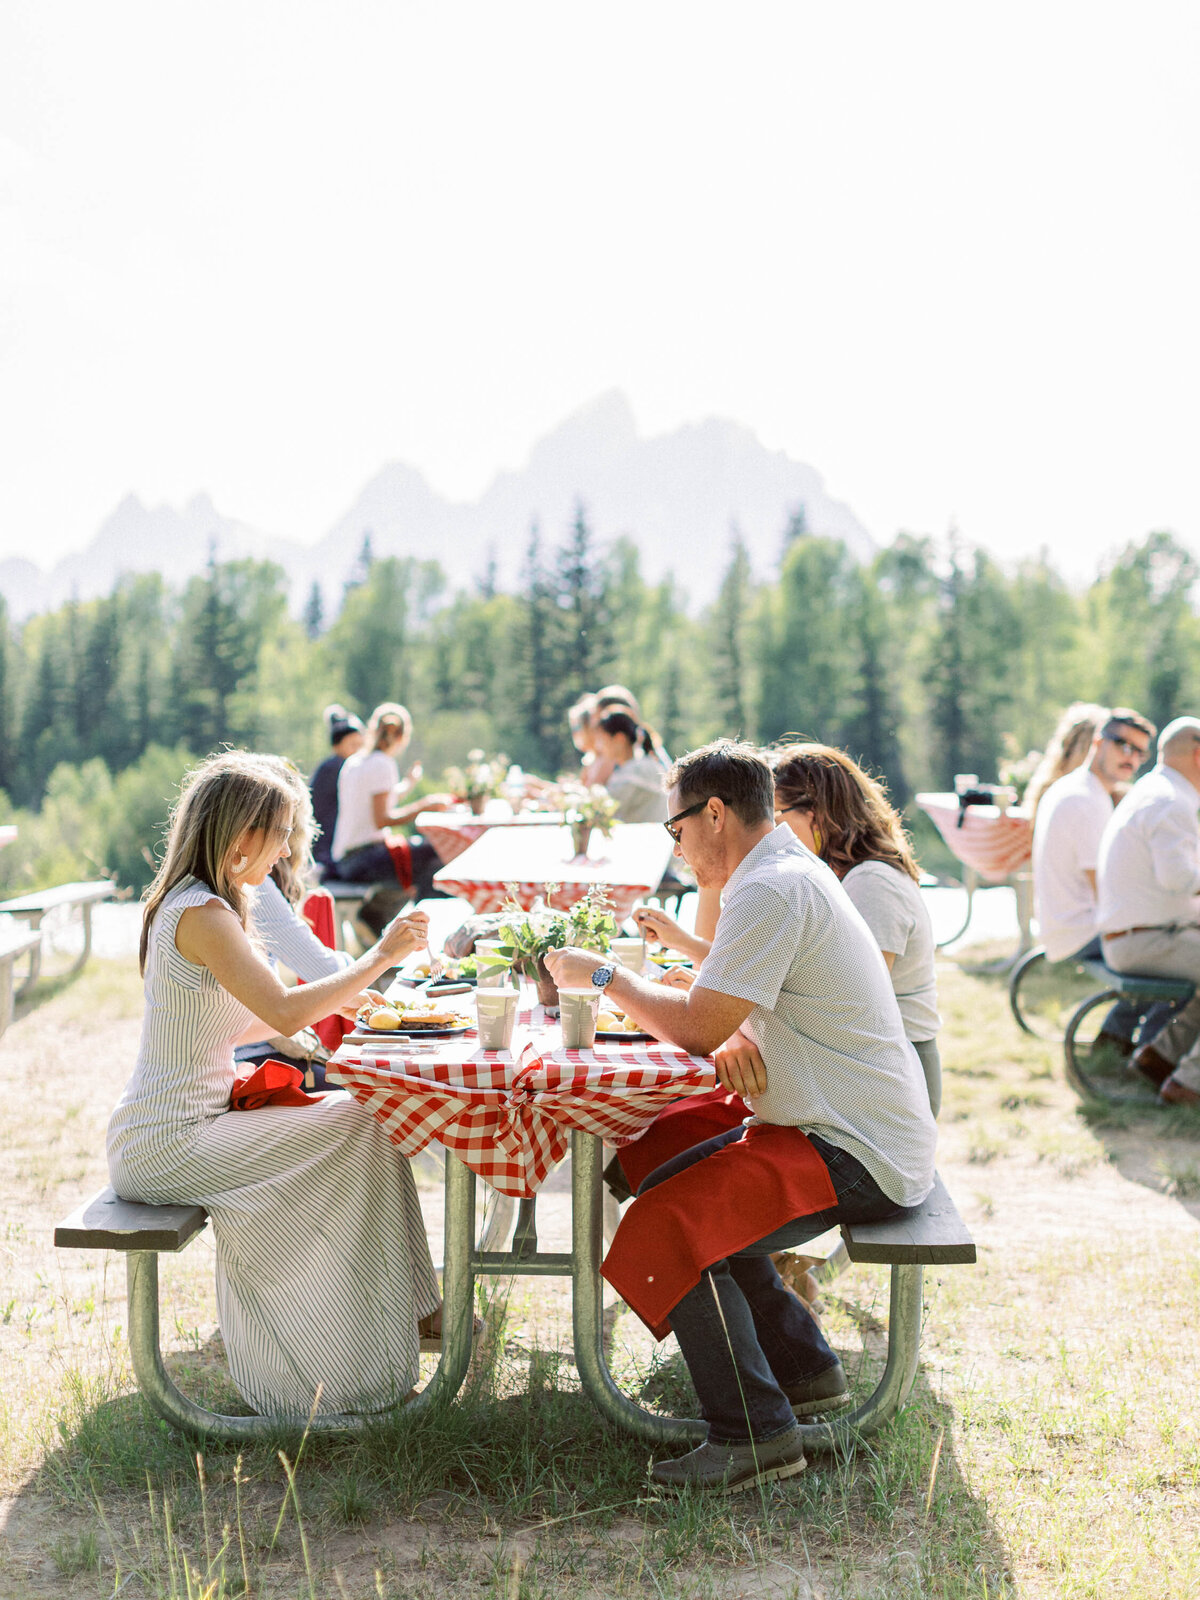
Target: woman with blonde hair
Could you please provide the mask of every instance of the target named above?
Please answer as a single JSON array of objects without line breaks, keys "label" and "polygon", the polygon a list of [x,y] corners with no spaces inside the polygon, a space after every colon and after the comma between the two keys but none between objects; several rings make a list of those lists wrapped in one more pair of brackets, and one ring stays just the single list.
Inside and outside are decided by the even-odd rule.
[{"label": "woman with blonde hair", "polygon": [[1093,743],[1096,731],[1109,719],[1109,709],[1093,703],[1077,702],[1070,705],[1061,715],[1045,751],[1029,782],[1023,797],[1023,808],[1033,820],[1042,796],[1051,785],[1083,764]]},{"label": "woman with blonde hair", "polygon": [[[293,1415],[378,1410],[402,1400],[417,1377],[419,1332],[438,1318],[439,1297],[412,1173],[377,1122],[348,1095],[319,1095],[304,1104],[232,1111],[234,1045],[275,1033],[290,1035],[334,1011],[353,1015],[372,980],[427,940],[427,918],[418,913],[392,922],[376,945],[345,970],[290,990],[277,977],[247,932],[250,896],[289,854],[296,791],[274,762],[242,751],[211,756],[188,776],[173,814],[164,859],[145,900],[141,948],[147,1010],[136,1067],[109,1122],[107,1148],[112,1185],[123,1198],[158,1203],[202,1203],[214,1224],[218,1315],[234,1382],[247,1401],[262,1413]],[[319,1219],[314,1227],[298,1226],[301,1216]]]},{"label": "woman with blonde hair", "polygon": [[363,902],[362,919],[375,933],[410,894],[418,900],[432,894],[432,874],[443,864],[434,847],[418,836],[389,838],[384,830],[411,823],[421,810],[443,810],[455,803],[452,794],[433,794],[405,804],[401,803],[421,779],[422,765],[415,762],[402,782],[397,761],[412,738],[412,717],[403,705],[385,702],[376,707],[367,723],[365,747],[346,761],[338,777],[338,810],[332,848],[333,874],[342,881],[380,886]]}]

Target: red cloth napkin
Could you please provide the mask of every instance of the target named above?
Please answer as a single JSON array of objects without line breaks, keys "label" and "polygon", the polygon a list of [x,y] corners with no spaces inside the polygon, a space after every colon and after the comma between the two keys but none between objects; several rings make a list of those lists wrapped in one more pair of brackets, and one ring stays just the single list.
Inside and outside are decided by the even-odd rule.
[{"label": "red cloth napkin", "polygon": [[[337,949],[334,899],[326,889],[315,889],[307,895],[301,906],[302,915],[318,939],[330,949]],[[346,1034],[353,1030],[354,1024],[334,1013],[314,1023],[313,1030],[325,1048],[331,1052],[337,1051]]]},{"label": "red cloth napkin", "polygon": [[602,1274],[661,1341],[670,1331],[669,1314],[710,1265],[763,1238],[787,1222],[836,1205],[836,1195],[828,1170],[806,1135],[797,1128],[754,1123],[744,1137],[639,1196],[624,1215],[602,1267]]},{"label": "red cloth napkin", "polygon": [[395,835],[387,838],[386,842],[400,886],[405,889],[411,889],[413,881],[411,842],[403,836]]},{"label": "red cloth napkin", "polygon": [[634,1194],[645,1179],[659,1166],[686,1150],[744,1123],[751,1113],[741,1096],[719,1087],[709,1092],[685,1097],[666,1107],[640,1137],[618,1150],[618,1161]]},{"label": "red cloth napkin", "polygon": [[313,1098],[302,1089],[303,1074],[294,1066],[276,1059],[269,1059],[252,1072],[235,1079],[231,1093],[231,1109],[237,1111],[258,1109],[268,1106],[303,1106],[313,1103]]}]

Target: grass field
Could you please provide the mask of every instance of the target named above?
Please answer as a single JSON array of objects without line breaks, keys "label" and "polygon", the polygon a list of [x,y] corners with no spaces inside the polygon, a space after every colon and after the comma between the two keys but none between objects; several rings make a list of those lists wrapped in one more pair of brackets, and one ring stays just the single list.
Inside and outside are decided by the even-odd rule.
[{"label": "grass field", "polygon": [[[565,1289],[551,1280],[517,1280],[501,1336],[459,1407],[440,1419],[399,1420],[357,1444],[307,1442],[299,1455],[211,1446],[202,1457],[145,1411],[132,1386],[124,1337],[124,1270],[114,1256],[52,1250],[53,1223],[104,1182],[103,1127],[138,1047],[141,989],[131,965],[95,963],[71,986],[44,985],[2,1041],[8,1102],[0,1134],[0,1594],[7,1600],[47,1596],[458,1596],[837,1597],[1177,1597],[1200,1593],[1200,1405],[1194,1349],[1200,1314],[1200,1122],[1194,1116],[1125,1107],[1111,1113],[1081,1106],[1063,1083],[1057,1048],[1022,1037],[1007,1012],[1003,982],[941,966],[946,1084],[939,1165],[980,1245],[978,1266],[928,1270],[922,1365],[908,1410],[852,1459],[817,1458],[790,1483],[730,1500],[661,1497],[646,1482],[647,1447],[604,1427],[576,1387]],[[209,1235],[163,1263],[163,1339],[178,1383],[204,1399],[231,1404],[216,1330]],[[825,1327],[851,1370],[867,1382],[878,1358],[887,1291],[884,1270],[857,1267],[825,1288]],[[610,1310],[615,1366],[627,1386],[687,1408],[689,1386],[671,1342],[655,1351],[630,1315]],[[431,1220],[438,1216],[437,1164],[418,1166]]]}]

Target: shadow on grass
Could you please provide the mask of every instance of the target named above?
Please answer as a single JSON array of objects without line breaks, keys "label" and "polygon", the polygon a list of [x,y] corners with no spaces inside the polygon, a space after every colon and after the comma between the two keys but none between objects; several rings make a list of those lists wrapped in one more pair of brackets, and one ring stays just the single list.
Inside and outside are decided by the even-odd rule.
[{"label": "shadow on grass", "polygon": [[[785,1483],[734,1496],[664,1494],[647,1481],[651,1447],[605,1423],[579,1389],[574,1364],[559,1351],[502,1351],[489,1369],[474,1373],[458,1402],[428,1415],[392,1414],[360,1438],[241,1446],[209,1443],[201,1450],[154,1417],[140,1399],[76,1379],[69,1382],[57,1442],[13,1506],[8,1536],[21,1539],[24,1507],[44,1535],[47,1501],[75,1539],[55,1559],[59,1573],[94,1556],[128,1583],[122,1594],[185,1594],[165,1579],[187,1556],[196,1572],[213,1571],[214,1530],[229,1529],[225,1558],[244,1560],[255,1589],[298,1581],[305,1572],[346,1571],[348,1529],[361,1556],[361,1592],[398,1596],[479,1594],[561,1595],[575,1585],[608,1595],[665,1597],[734,1593],[748,1568],[784,1593],[808,1594],[810,1584],[828,1597],[929,1596],[942,1600],[1014,1593],[1003,1543],[961,1469],[953,1443],[954,1415],[923,1370],[905,1412],[854,1451],[812,1457],[807,1472]],[[204,1404],[232,1411],[233,1397],[215,1339],[194,1353],[167,1358],[173,1379]],[[643,1401],[682,1415],[695,1414],[695,1396],[678,1352],[656,1360],[637,1386]],[[842,1304],[864,1342],[840,1352],[860,1389],[874,1386],[882,1361],[881,1330],[874,1317]],[[399,1566],[400,1530],[420,1553],[421,1581]]]}]

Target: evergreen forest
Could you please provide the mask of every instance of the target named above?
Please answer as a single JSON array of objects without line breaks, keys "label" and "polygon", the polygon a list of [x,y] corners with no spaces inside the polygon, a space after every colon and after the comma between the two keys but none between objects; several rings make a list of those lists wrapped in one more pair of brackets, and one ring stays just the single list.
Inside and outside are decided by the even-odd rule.
[{"label": "evergreen forest", "polygon": [[[321,707],[336,699],[364,717],[379,700],[402,700],[415,715],[413,757],[423,760],[428,789],[473,746],[549,775],[574,765],[565,710],[582,692],[616,680],[630,687],[673,754],[725,733],[768,743],[790,732],[846,747],[883,778],[899,805],[919,790],[948,788],[960,770],[994,781],[1002,764],[1044,745],[1059,711],[1074,698],[1131,705],[1161,724],[1200,705],[1200,624],[1191,600],[1198,564],[1171,533],[1155,532],[1111,558],[1083,590],[1067,584],[1046,556],[1007,567],[956,536],[937,541],[904,533],[863,566],[840,544],[807,533],[802,513],[783,531],[776,570],[757,575],[735,536],[717,598],[700,612],[689,608],[680,582],[647,582],[631,540],[599,546],[582,507],[557,541],[530,532],[516,592],[503,592],[487,570],[470,587],[454,589],[436,560],[374,558],[365,540],[334,616],[326,617],[315,590],[299,619],[289,615],[284,571],[268,563],[216,559],[179,591],[152,575],[125,576],[106,598],[68,605],[14,627],[0,608],[0,820],[19,823],[19,842],[0,853],[0,885],[6,892],[110,872],[135,891],[148,883],[167,812],[182,773],[194,759],[226,744],[284,754],[308,772],[326,751]],[[923,856],[937,849],[909,808]]]}]

